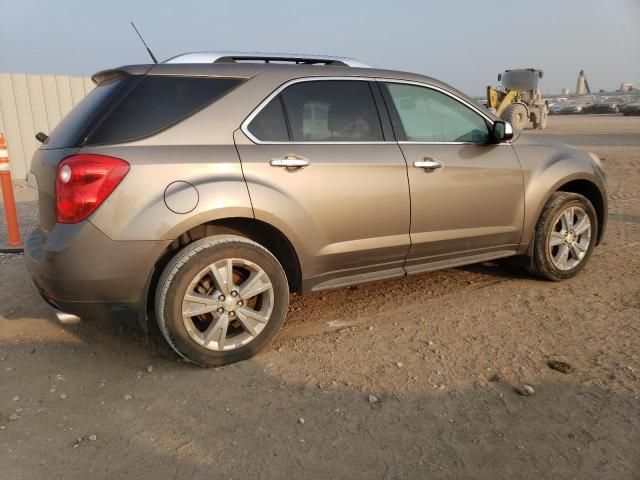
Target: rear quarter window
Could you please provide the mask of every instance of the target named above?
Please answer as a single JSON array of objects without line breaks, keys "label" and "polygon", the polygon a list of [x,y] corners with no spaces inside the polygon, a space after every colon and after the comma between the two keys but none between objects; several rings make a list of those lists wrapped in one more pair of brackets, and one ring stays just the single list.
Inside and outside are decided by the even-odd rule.
[{"label": "rear quarter window", "polygon": [[290,140],[281,99],[278,95],[266,107],[262,109],[249,126],[249,130],[258,140],[263,141],[286,142]]},{"label": "rear quarter window", "polygon": [[242,80],[233,78],[188,77],[170,76],[146,76],[99,122],[87,139],[86,144],[107,144],[131,141],[152,135],[177,123],[210,104],[240,84]]}]

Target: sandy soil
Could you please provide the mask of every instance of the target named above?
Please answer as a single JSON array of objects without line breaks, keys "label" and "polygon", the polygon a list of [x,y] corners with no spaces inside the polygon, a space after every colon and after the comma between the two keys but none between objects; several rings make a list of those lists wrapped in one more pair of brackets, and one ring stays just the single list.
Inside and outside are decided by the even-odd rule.
[{"label": "sandy soil", "polygon": [[[473,478],[640,479],[640,145],[640,119],[620,117],[553,117],[545,134],[587,146],[603,157],[610,189],[610,221],[607,237],[579,277],[559,284],[540,281],[518,269],[502,263],[466,267],[292,299],[287,324],[271,346],[250,361],[218,369],[199,369],[181,362],[154,337],[149,345],[137,325],[87,321],[72,327],[60,326],[32,287],[19,255],[0,255],[0,477],[8,479],[217,478]],[[568,362],[574,369],[567,375],[547,368],[549,358]],[[526,383],[536,391],[529,397],[515,392]]]}]

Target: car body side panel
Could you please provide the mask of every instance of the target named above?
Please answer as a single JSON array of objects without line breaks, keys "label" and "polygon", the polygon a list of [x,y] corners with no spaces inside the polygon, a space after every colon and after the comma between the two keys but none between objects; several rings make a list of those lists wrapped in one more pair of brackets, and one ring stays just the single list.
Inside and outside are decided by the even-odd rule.
[{"label": "car body side panel", "polygon": [[[485,250],[515,251],[519,245],[524,218],[523,183],[521,167],[511,145],[443,144],[408,143],[400,142],[409,166],[409,176],[412,200],[411,231],[412,246],[407,261],[407,270],[414,267],[421,268],[422,264],[441,260],[447,256],[458,256],[475,255]],[[427,171],[412,164],[426,158],[434,159],[442,163],[443,167],[436,171]]]},{"label": "car body side panel", "polygon": [[605,215],[603,224],[599,225],[600,239],[606,227],[607,211],[607,193],[604,173],[585,151],[562,144],[539,140],[532,136],[521,136],[514,142],[514,148],[523,168],[525,196],[525,220],[519,254],[526,253],[534,233],[537,222],[546,203],[552,194],[564,185],[575,180],[583,180],[593,183],[598,189],[602,197]]},{"label": "car body side panel", "polygon": [[70,302],[139,302],[146,281],[157,259],[171,241],[114,241],[108,238],[87,220],[74,224],[56,224],[48,236],[39,229],[32,233],[25,244],[25,261],[40,291],[49,298]]},{"label": "car body side panel", "polygon": [[[83,152],[105,154],[124,159],[131,164],[131,169],[122,182],[89,219],[97,227],[112,240],[173,240],[190,228],[219,218],[240,217],[254,217],[235,146],[231,145],[191,146],[158,145],[141,148],[136,146],[86,147]],[[183,209],[184,213],[176,213],[168,208],[167,203],[171,204],[170,194],[165,195],[165,190],[175,181],[185,182],[197,190],[197,194],[191,196],[195,201]]]},{"label": "car body side panel", "polygon": [[[401,268],[409,248],[409,195],[405,162],[397,144],[393,142],[381,144],[294,144],[256,145],[238,129],[235,136],[256,217],[276,227],[289,238],[297,252],[305,279],[330,273],[347,276],[355,274],[360,269],[371,269],[377,267],[381,270]],[[306,157],[311,162],[308,167],[294,171],[270,166],[270,159],[283,157],[289,153]]]},{"label": "car body side panel", "polygon": [[[361,76],[371,73],[376,74],[377,70],[340,67],[283,66],[246,64],[240,65],[156,65],[148,73],[156,75],[186,74],[244,78],[245,82],[209,106],[169,128],[154,135],[131,142],[108,146],[87,146],[79,150],[84,153],[100,153],[122,158],[131,164],[131,170],[119,186],[89,219],[110,238],[121,240],[171,239],[198,222],[228,217],[254,217],[246,186],[242,186],[243,179],[241,166],[233,141],[233,133],[262,100],[281,85],[294,78],[306,77]],[[185,181],[197,186],[200,200],[198,207],[188,214],[176,214],[167,209],[162,200],[164,189],[173,181]],[[432,79],[402,72],[380,71],[390,78],[422,79],[438,85],[445,85]],[[344,245],[346,250],[360,247]]]}]

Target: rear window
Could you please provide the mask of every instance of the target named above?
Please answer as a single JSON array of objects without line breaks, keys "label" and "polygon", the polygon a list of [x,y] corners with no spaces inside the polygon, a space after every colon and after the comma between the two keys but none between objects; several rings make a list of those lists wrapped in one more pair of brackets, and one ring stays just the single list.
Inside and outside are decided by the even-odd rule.
[{"label": "rear window", "polygon": [[105,144],[129,141],[152,135],[180,121],[208,105],[239,84],[242,80],[229,78],[185,77],[173,76],[145,76],[131,92],[110,111],[89,136],[86,143],[91,144]]},{"label": "rear window", "polygon": [[70,111],[50,134],[48,139],[42,148],[50,149],[65,148],[78,145],[81,136],[88,126],[97,116],[103,108],[121,89],[127,81],[122,77],[104,82],[95,88]]}]

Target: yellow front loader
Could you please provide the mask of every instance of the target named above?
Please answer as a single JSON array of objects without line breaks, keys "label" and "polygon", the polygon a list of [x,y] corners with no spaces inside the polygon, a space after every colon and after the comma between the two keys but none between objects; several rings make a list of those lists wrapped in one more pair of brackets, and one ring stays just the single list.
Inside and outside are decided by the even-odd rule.
[{"label": "yellow front loader", "polygon": [[493,110],[498,117],[510,122],[515,129],[522,130],[530,128],[542,129],[546,127],[548,115],[548,104],[543,99],[537,83],[543,76],[543,71],[534,69],[518,69],[516,70],[508,70],[498,75],[498,81],[502,82],[502,87],[495,88],[491,86],[487,86],[487,107]]}]

